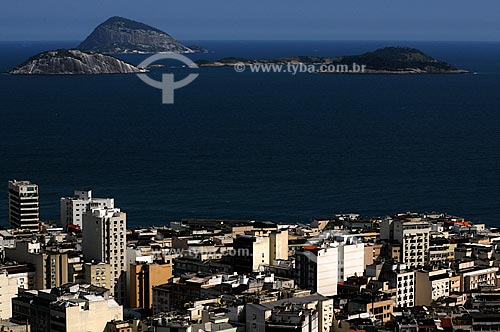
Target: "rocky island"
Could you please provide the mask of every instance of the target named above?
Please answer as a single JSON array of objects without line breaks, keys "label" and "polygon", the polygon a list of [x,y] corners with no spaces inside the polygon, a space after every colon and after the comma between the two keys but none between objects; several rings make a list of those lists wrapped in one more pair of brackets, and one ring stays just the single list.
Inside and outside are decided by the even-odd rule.
[{"label": "rocky island", "polygon": [[[236,64],[253,65],[258,64],[275,64],[279,65],[294,64],[301,64],[318,66],[339,65],[352,66],[353,64],[364,65],[365,70],[361,73],[413,74],[418,73],[468,73],[468,71],[457,68],[445,62],[437,60],[427,55],[418,49],[402,47],[387,47],[359,55],[331,57],[305,56],[296,56],[286,57],[270,60],[255,60],[233,57],[224,58],[217,61],[200,60],[196,63],[200,66],[210,66],[214,67],[227,66],[233,66]],[[317,72],[328,72],[318,69]]]},{"label": "rocky island", "polygon": [[23,63],[11,71],[10,74],[21,75],[49,75],[104,74],[114,74],[135,73],[144,72],[145,70],[108,55],[104,55],[99,53],[71,49],[67,50],[63,50],[47,51],[34,56]]},{"label": "rocky island", "polygon": [[184,45],[168,34],[160,30],[145,24],[121,17],[112,17],[96,27],[94,31],[79,45],[79,49],[111,54],[134,53],[158,53],[162,52],[179,53],[193,53],[198,51]]}]

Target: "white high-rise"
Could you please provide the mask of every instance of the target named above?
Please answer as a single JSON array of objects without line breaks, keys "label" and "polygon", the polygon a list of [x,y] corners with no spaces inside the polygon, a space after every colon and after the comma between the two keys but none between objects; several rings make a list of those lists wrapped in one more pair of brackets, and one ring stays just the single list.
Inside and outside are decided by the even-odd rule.
[{"label": "white high-rise", "polygon": [[126,213],[122,212],[117,208],[108,209],[102,208],[84,214],[82,235],[83,243],[83,252],[85,260],[89,261],[91,260],[106,263],[110,265],[110,276],[111,294],[114,294],[116,300],[122,304],[126,297]]},{"label": "white high-rise", "polygon": [[32,183],[28,181],[21,181],[13,180],[9,182],[9,225],[13,228],[18,228],[29,229],[34,231],[38,230],[39,224],[39,202],[38,185]]},{"label": "white high-rise", "polygon": [[360,242],[356,242],[353,238],[352,241],[339,245],[339,260],[338,265],[339,269],[338,278],[344,281],[353,276],[363,276],[365,268],[364,255],[364,243]]},{"label": "white high-rise", "polygon": [[339,250],[338,246],[334,247],[326,246],[322,248],[314,246],[304,246],[301,251],[296,251],[295,260],[298,286],[302,288],[311,290],[325,296],[332,296],[337,294]]},{"label": "white high-rise", "polygon": [[414,268],[423,267],[428,260],[429,243],[431,226],[428,221],[421,218],[406,218],[408,219],[396,220],[389,219],[383,221],[381,224],[381,229],[380,238],[383,240],[390,240],[397,241],[401,246],[401,254],[400,261],[409,267]]},{"label": "white high-rise", "polygon": [[76,190],[73,197],[62,197],[60,200],[60,213],[61,223],[64,228],[71,224],[82,227],[83,221],[83,216],[87,210],[93,210],[106,208],[110,209],[114,208],[114,198],[93,198],[91,190],[81,191]]}]

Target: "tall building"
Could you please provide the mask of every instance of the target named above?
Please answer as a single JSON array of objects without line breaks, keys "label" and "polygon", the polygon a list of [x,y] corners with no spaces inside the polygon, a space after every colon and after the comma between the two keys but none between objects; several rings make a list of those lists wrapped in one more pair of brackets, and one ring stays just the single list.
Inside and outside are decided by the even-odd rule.
[{"label": "tall building", "polygon": [[114,208],[114,198],[93,198],[91,190],[81,191],[76,190],[73,197],[62,197],[60,200],[60,213],[61,223],[63,227],[73,224],[82,227],[83,217],[87,210],[91,210],[106,208],[110,209]]},{"label": "tall building", "polygon": [[429,243],[431,226],[428,221],[420,218],[408,218],[406,219],[398,219],[394,220],[390,219],[383,220],[381,224],[381,229],[380,238],[383,240],[395,241],[401,245],[399,261],[412,268],[422,267],[427,263],[428,259]]},{"label": "tall building", "polygon": [[39,226],[39,200],[38,185],[32,183],[28,181],[21,181],[13,180],[9,182],[9,223],[11,228],[23,228],[37,231]]},{"label": "tall building", "polygon": [[367,267],[365,274],[366,277],[370,277],[374,280],[378,280],[382,284],[387,283],[387,288],[382,286],[384,292],[392,296],[395,302],[396,307],[411,307],[415,306],[415,271],[412,269],[408,269],[406,265],[397,263],[387,262],[382,263],[375,263]]},{"label": "tall building", "polygon": [[326,242],[320,246],[304,246],[302,249],[295,252],[295,259],[296,281],[301,288],[310,289],[322,295],[327,296],[337,295],[337,285],[339,281],[344,281],[353,276],[362,276],[365,268],[365,251],[364,244],[353,237],[338,238],[334,241],[330,242]]},{"label": "tall building", "polygon": [[325,296],[330,296],[337,295],[337,287],[339,278],[338,273],[339,251],[338,247],[333,247],[327,246],[323,248],[315,246],[304,246],[301,250],[297,250],[295,255],[296,273],[296,280],[299,287],[311,290]]},{"label": "tall building", "polygon": [[83,252],[85,260],[101,262],[109,264],[110,268],[110,282],[111,294],[114,294],[116,300],[121,304],[126,298],[126,213],[122,212],[117,208],[110,209],[105,208],[84,214],[82,235],[83,245]]},{"label": "tall building", "polygon": [[358,242],[354,239],[348,239],[349,241],[338,246],[338,250],[339,248],[338,257],[339,257],[338,266],[339,271],[338,274],[339,281],[344,281],[353,276],[362,276],[364,272],[365,268],[365,254],[364,243]]}]

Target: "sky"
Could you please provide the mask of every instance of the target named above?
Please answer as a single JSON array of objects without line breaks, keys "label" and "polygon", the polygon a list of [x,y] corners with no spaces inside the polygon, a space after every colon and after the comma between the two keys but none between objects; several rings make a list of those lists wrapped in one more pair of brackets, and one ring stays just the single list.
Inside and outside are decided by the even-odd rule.
[{"label": "sky", "polygon": [[422,0],[418,1],[402,0],[285,0],[103,0],[5,0],[0,3],[0,41],[69,40],[82,40],[101,22],[112,16],[122,16],[154,26],[181,40],[422,40],[445,41],[500,41],[500,0]]}]

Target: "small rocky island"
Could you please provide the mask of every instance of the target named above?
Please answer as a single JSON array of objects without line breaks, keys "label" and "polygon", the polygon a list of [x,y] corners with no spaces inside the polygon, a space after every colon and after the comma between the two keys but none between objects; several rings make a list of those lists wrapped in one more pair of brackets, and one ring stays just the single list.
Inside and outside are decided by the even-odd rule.
[{"label": "small rocky island", "polygon": [[100,74],[114,74],[137,73],[144,72],[145,70],[108,55],[104,55],[99,53],[71,49],[67,50],[63,50],[47,51],[39,54],[31,58],[11,71],[10,74],[21,75],[57,75]]},{"label": "small rocky island", "polygon": [[236,64],[252,65],[257,64],[300,64],[321,66],[324,65],[339,65],[352,66],[353,63],[366,66],[364,73],[410,74],[435,73],[443,74],[446,73],[468,73],[468,71],[457,68],[445,62],[437,60],[427,55],[418,49],[402,47],[387,47],[359,55],[331,57],[305,56],[294,56],[281,58],[270,60],[252,60],[248,59],[231,57],[213,61],[200,60],[196,62],[200,66],[210,66],[214,67],[223,66],[233,66]]},{"label": "small rocky island", "polygon": [[168,34],[160,30],[142,23],[121,17],[112,17],[96,27],[94,31],[79,45],[79,49],[92,51],[109,54],[138,53],[158,53],[162,52],[179,53],[192,53],[200,51],[199,49],[193,49],[184,45]]}]

